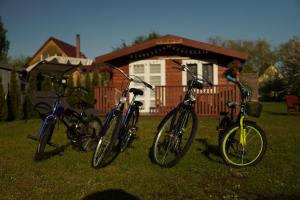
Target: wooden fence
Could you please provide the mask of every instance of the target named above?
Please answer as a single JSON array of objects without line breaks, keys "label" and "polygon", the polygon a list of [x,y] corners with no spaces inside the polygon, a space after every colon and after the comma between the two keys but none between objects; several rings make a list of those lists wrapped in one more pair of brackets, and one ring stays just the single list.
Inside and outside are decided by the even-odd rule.
[{"label": "wooden fence", "polygon": [[[195,106],[195,110],[197,115],[214,117],[218,116],[221,111],[229,111],[225,104],[229,101],[238,101],[239,97],[238,88],[233,85],[216,85],[218,86],[208,87],[201,90],[195,90],[196,99]],[[155,86],[155,95],[156,107],[153,112],[159,115],[164,115],[164,114],[177,106],[179,102],[181,102],[184,97],[187,86]]]},{"label": "wooden fence", "polygon": [[[195,108],[197,115],[204,116],[214,117],[218,116],[221,111],[229,111],[225,104],[229,101],[238,101],[239,97],[238,88],[233,85],[216,85],[218,86],[208,87],[201,90],[195,90],[196,99]],[[177,106],[181,102],[184,97],[187,86],[155,86],[155,107],[150,108],[150,115],[165,115],[169,111]],[[95,98],[97,99],[96,108],[104,113],[108,113],[118,102],[121,92],[113,87],[95,87]]]},{"label": "wooden fence", "polygon": [[100,110],[102,115],[110,112],[113,107],[117,104],[121,93],[120,91],[113,87],[96,87],[94,90],[95,97],[96,101],[96,109]]}]

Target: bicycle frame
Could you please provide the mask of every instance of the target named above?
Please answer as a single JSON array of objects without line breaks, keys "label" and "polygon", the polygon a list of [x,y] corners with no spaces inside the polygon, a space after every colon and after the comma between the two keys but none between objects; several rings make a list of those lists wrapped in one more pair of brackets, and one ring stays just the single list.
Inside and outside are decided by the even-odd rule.
[{"label": "bicycle frame", "polygon": [[[52,113],[50,115],[46,116],[44,120],[43,121],[41,129],[40,127],[39,135],[38,135],[40,139],[43,136],[42,133],[45,133],[46,123],[47,125],[48,120],[53,119],[56,124],[56,122],[57,118],[61,116],[62,116],[63,112],[64,114],[64,109],[62,105],[61,104],[60,99],[56,100],[58,101],[55,101],[52,111]],[[50,136],[49,141],[51,138]]]}]

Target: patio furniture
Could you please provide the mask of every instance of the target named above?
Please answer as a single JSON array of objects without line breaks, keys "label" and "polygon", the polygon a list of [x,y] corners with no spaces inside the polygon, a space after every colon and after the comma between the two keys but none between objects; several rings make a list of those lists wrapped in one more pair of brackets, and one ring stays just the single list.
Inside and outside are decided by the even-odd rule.
[{"label": "patio furniture", "polygon": [[288,115],[299,115],[300,113],[300,100],[298,96],[294,95],[287,95],[286,98],[286,102]]}]

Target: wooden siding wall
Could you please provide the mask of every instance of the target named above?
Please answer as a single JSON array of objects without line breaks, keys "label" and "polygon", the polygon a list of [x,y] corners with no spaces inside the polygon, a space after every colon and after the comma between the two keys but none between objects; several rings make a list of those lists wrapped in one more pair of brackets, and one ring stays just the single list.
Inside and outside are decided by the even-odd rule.
[{"label": "wooden siding wall", "polygon": [[50,56],[54,56],[56,53],[56,55],[67,56],[51,39],[49,42],[49,43],[46,44],[43,49],[42,48],[31,61],[29,64],[30,65],[34,64],[35,63],[40,61],[41,57],[41,55],[46,54]]},{"label": "wooden siding wall", "polygon": [[[117,90],[122,91],[125,86],[126,86],[127,82],[123,74],[117,70],[113,69],[112,74],[113,72],[112,78],[112,82],[113,88],[114,86]],[[122,70],[127,74],[129,74],[129,67],[130,66],[126,65],[119,68]]]}]

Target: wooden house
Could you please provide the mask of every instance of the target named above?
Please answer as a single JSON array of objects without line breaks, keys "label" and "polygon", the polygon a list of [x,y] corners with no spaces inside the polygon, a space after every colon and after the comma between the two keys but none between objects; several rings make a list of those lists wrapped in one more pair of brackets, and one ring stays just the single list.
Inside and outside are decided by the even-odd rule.
[{"label": "wooden house", "polygon": [[[222,74],[227,70],[227,65],[236,59],[243,63],[247,58],[247,54],[229,49],[185,38],[172,35],[166,35],[143,43],[112,52],[95,58],[96,64],[107,63],[120,68],[130,75],[136,75],[156,87],[153,91],[138,84],[132,84],[133,87],[142,88],[144,91],[144,95],[137,98],[142,101],[144,105],[141,111],[147,113],[163,114],[176,106],[183,97],[187,82],[191,77],[187,72],[178,70],[178,65],[172,60],[176,60],[188,65],[192,71],[200,75],[213,82],[214,86],[196,91],[197,95],[197,101],[195,107],[197,114],[208,116],[215,116],[219,114],[219,111],[224,110],[226,101],[233,100],[238,98],[237,90],[234,85],[228,82]],[[109,93],[107,88],[97,88],[96,93],[98,101],[97,106],[100,110],[108,111],[115,104],[117,99],[104,98],[113,95],[117,97],[125,84],[123,75],[116,70],[112,70],[112,86]]]}]

